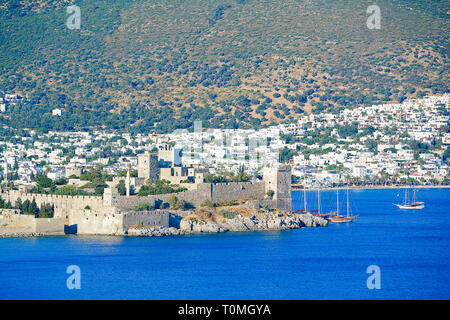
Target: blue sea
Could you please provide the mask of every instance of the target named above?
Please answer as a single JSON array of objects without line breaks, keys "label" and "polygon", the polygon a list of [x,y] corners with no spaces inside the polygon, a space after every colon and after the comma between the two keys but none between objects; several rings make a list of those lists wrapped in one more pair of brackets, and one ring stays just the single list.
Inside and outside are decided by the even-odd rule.
[{"label": "blue sea", "polygon": [[[424,210],[399,210],[391,203],[403,200],[403,189],[387,190],[354,190],[349,192],[351,212],[360,216],[352,223],[277,232],[245,232],[145,238],[140,237],[74,236],[0,239],[0,299],[450,299],[450,189],[418,189],[417,199],[426,203]],[[66,271],[71,264],[80,267],[80,289],[69,290],[65,282],[69,276]],[[367,266],[379,266],[381,289],[367,289]],[[336,210],[336,191],[321,192],[322,211]],[[293,208],[303,208],[303,192],[293,191]],[[317,204],[317,192],[307,192],[309,208],[314,209]],[[346,213],[345,201],[340,206],[340,211]],[[345,191],[341,191],[341,199],[345,200]]]}]

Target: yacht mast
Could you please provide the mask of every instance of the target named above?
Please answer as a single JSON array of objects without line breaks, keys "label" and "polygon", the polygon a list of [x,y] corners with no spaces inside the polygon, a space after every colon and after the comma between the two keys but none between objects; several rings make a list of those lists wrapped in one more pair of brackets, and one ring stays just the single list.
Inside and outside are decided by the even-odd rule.
[{"label": "yacht mast", "polygon": [[337,206],[336,215],[339,215],[339,192],[338,194],[339,189],[336,189],[337,194],[336,192]]},{"label": "yacht mast", "polygon": [[347,218],[349,215],[349,201],[348,188],[347,189]]},{"label": "yacht mast", "polygon": [[318,189],[318,213],[320,216],[320,189]]},{"label": "yacht mast", "polygon": [[304,186],[304,210],[306,214],[307,208],[306,193],[306,186]]}]

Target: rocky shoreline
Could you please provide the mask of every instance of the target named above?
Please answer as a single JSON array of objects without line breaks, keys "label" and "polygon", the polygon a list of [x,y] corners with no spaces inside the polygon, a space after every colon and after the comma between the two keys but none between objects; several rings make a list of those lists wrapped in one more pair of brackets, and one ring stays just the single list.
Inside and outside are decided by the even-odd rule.
[{"label": "rocky shoreline", "polygon": [[179,228],[169,227],[135,228],[128,230],[127,236],[159,236],[174,235],[229,232],[282,230],[297,229],[307,227],[313,227],[328,226],[328,220],[308,214],[290,214],[280,213],[276,214],[270,213],[260,213],[250,217],[246,217],[239,215],[231,219],[224,219],[221,221],[208,221],[200,220],[194,217],[187,217],[181,221]]},{"label": "rocky shoreline", "polygon": [[[293,214],[280,211],[274,212],[258,212],[251,214],[244,215],[238,214],[231,218],[226,218],[218,214],[214,214],[208,218],[194,213],[184,217],[177,226],[163,227],[158,226],[152,227],[141,227],[137,226],[129,229],[123,234],[115,234],[118,236],[144,236],[148,237],[208,233],[255,231],[283,230],[296,229],[307,227],[319,227],[328,225],[328,220],[309,214]],[[49,236],[64,235],[60,233],[55,234],[45,233],[38,233],[30,231],[16,229],[0,231],[0,238]]]},{"label": "rocky shoreline", "polygon": [[50,236],[61,236],[65,234],[63,233],[45,233],[25,232],[12,232],[10,233],[0,233],[0,238],[27,238],[31,237]]},{"label": "rocky shoreline", "polygon": [[131,236],[146,236],[150,237],[155,236],[160,236],[177,235],[181,235],[185,234],[185,232],[177,228],[171,227],[153,227],[149,228],[137,228],[129,229],[128,232],[124,235]]}]

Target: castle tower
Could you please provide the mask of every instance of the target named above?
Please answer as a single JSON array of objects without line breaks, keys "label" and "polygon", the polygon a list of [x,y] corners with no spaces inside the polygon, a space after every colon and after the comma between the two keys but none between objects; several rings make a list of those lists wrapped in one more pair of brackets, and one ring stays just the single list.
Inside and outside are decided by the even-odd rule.
[{"label": "castle tower", "polygon": [[265,190],[266,194],[270,189],[274,192],[273,196],[273,200],[276,201],[276,207],[281,210],[292,211],[291,185],[291,168],[288,166],[273,167],[275,168],[266,167],[263,174],[265,183]]},{"label": "castle tower", "polygon": [[169,144],[164,144],[159,146],[158,151],[158,160],[160,164],[164,167],[166,167],[181,166],[182,164],[181,155],[182,157],[181,150],[182,149],[176,149]]},{"label": "castle tower", "polygon": [[138,176],[139,178],[150,179],[153,181],[155,181],[159,179],[159,174],[158,159],[157,155],[153,154],[148,153],[150,152],[146,152],[138,155]]},{"label": "castle tower", "polygon": [[119,195],[116,188],[114,187],[104,188],[103,201],[103,205],[109,207],[114,206],[117,204],[117,200],[119,196]]}]

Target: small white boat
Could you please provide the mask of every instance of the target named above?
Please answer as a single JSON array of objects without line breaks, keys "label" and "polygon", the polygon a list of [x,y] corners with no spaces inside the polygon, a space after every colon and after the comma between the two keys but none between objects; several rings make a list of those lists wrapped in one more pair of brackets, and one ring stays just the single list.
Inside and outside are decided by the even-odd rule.
[{"label": "small white boat", "polygon": [[404,202],[401,204],[393,204],[396,206],[400,209],[407,209],[411,210],[418,209],[423,209],[425,205],[425,203],[416,201],[416,197],[415,194],[416,190],[414,188],[413,191],[413,200],[411,201],[409,201],[408,192],[408,188],[405,189],[405,193]]},{"label": "small white boat", "polygon": [[413,202],[415,203],[403,204],[394,204],[400,209],[423,209],[425,205],[424,202]]}]

